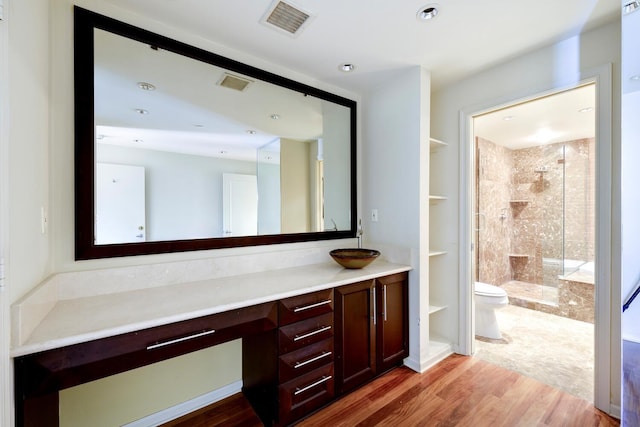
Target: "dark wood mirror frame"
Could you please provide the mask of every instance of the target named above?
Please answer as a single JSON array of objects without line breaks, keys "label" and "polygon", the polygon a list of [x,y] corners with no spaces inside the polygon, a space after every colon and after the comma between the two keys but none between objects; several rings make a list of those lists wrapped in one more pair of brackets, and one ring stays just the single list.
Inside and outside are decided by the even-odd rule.
[{"label": "dark wood mirror frame", "polygon": [[[356,234],[357,202],[356,165],[356,102],[286,78],[186,44],[75,6],[74,13],[75,137],[75,259],[80,260],[225,248],[348,238],[353,238]],[[350,109],[350,229],[337,231],[212,238],[98,245],[94,244],[95,156],[94,86],[94,38],[93,33],[95,28],[107,31],[207,63],[218,66],[280,86],[344,106]]]}]

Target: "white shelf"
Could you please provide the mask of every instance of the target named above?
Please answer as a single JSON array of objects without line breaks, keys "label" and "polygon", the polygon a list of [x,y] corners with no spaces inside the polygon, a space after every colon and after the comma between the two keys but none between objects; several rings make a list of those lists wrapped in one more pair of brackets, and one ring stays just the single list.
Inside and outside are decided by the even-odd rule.
[{"label": "white shelf", "polygon": [[448,307],[446,306],[441,306],[429,305],[429,315],[439,312],[446,309]]},{"label": "white shelf", "polygon": [[430,251],[429,253],[429,257],[434,257],[443,255],[447,254],[447,251]]},{"label": "white shelf", "polygon": [[431,204],[435,204],[448,199],[446,198],[448,197],[436,195],[430,195],[429,198],[429,200]]},{"label": "white shelf", "polygon": [[434,138],[430,138],[429,140],[430,144],[430,151],[434,151],[438,149],[439,148],[447,146],[448,144],[442,141],[438,140]]}]

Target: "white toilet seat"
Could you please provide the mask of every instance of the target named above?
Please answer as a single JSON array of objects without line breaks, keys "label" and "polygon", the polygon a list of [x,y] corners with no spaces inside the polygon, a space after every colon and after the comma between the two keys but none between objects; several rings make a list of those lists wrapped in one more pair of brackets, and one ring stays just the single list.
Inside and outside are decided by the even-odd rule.
[{"label": "white toilet seat", "polygon": [[477,295],[493,297],[501,297],[508,296],[506,292],[503,288],[485,283],[481,282],[475,282],[474,293]]}]

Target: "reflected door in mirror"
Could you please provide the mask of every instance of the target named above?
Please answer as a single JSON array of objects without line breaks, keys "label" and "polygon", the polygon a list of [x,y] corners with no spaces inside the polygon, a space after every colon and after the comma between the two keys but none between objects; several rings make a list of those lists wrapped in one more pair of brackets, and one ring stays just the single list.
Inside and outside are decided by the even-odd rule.
[{"label": "reflected door in mirror", "polygon": [[98,163],[96,171],[96,214],[96,244],[107,244],[127,242],[145,242],[145,168],[137,166]]},{"label": "reflected door in mirror", "polygon": [[239,236],[252,236],[257,234],[258,224],[258,204],[257,181],[255,175],[223,174],[223,221],[224,233],[226,237]]}]

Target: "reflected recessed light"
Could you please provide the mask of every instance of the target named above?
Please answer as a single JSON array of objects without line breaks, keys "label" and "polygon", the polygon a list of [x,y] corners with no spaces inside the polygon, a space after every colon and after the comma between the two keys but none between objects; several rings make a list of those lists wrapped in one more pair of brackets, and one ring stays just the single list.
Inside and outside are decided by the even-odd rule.
[{"label": "reflected recessed light", "polygon": [[203,128],[205,126],[202,124],[193,124],[193,127],[199,128]]},{"label": "reflected recessed light", "polygon": [[101,134],[98,134],[96,137],[96,139],[101,140],[105,138],[105,135]]},{"label": "reflected recessed light", "polygon": [[351,63],[344,63],[339,66],[339,69],[344,72],[350,72],[354,70],[355,69],[355,65]]},{"label": "reflected recessed light", "polygon": [[254,130],[246,130],[246,133],[250,135],[255,135],[257,132]]},{"label": "reflected recessed light", "polygon": [[229,152],[225,150],[221,150],[220,149],[219,154],[222,154],[223,155],[228,153]]},{"label": "reflected recessed light", "polygon": [[280,117],[280,115],[278,114],[272,114],[271,113],[270,118],[274,120],[278,120]]},{"label": "reflected recessed light", "polygon": [[149,114],[148,110],[137,108],[135,110],[138,114],[143,115],[147,115]]},{"label": "reflected recessed light", "polygon": [[147,91],[154,91],[156,88],[153,84],[145,82],[138,82],[137,85],[140,89]]},{"label": "reflected recessed light", "polygon": [[594,111],[594,108],[592,107],[586,107],[578,110],[579,113],[585,113],[589,112]]},{"label": "reflected recessed light", "polygon": [[141,143],[145,141],[142,139],[134,139],[133,142],[137,143]]},{"label": "reflected recessed light", "polygon": [[625,4],[623,7],[623,13],[626,15],[631,13],[637,10],[640,5],[640,1],[635,0]]},{"label": "reflected recessed light", "polygon": [[508,115],[510,116],[505,116],[501,119],[505,121],[510,121],[514,119],[516,117],[514,116]]},{"label": "reflected recessed light", "polygon": [[438,4],[428,4],[419,9],[417,13],[417,19],[424,21],[432,20],[436,18],[439,13]]},{"label": "reflected recessed light", "polygon": [[632,75],[629,79],[633,81],[640,81],[640,75]]}]

